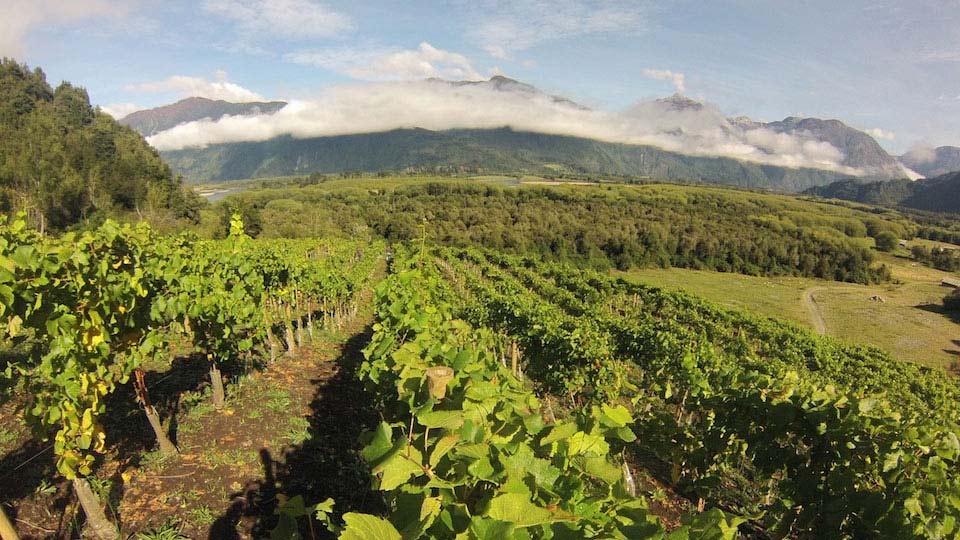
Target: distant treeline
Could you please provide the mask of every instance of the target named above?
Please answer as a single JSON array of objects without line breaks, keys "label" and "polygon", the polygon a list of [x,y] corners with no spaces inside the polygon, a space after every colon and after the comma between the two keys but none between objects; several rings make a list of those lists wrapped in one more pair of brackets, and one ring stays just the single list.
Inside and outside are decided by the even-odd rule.
[{"label": "distant treeline", "polygon": [[902,226],[864,213],[782,197],[717,189],[666,185],[635,187],[501,187],[492,185],[446,182],[413,184],[391,190],[355,189],[325,190],[322,185],[300,189],[273,189],[239,194],[222,204],[224,213],[232,206],[245,212],[245,223],[253,223],[267,236],[301,236],[336,233],[349,235],[371,233],[393,242],[416,239],[425,234],[429,241],[452,246],[479,246],[587,265],[596,268],[646,266],[699,268],[756,275],[797,275],[869,284],[889,279],[887,267],[875,265],[873,252],[859,239],[889,229],[900,238],[912,233]]},{"label": "distant treeline", "polygon": [[54,88],[49,85],[43,72],[5,58],[0,61],[0,212],[27,211],[33,225],[41,229],[63,229],[78,223],[126,212],[145,215],[158,222],[169,217],[196,220],[201,202],[193,193],[183,189],[179,178],[174,176],[155,151],[133,130],[119,125],[108,115],[92,107],[85,90],[65,82]]}]

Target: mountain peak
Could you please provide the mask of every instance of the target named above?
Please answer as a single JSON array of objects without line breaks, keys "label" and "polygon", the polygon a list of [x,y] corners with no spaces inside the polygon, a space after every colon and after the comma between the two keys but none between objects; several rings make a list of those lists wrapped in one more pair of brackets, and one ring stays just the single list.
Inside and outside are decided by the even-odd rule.
[{"label": "mountain peak", "polygon": [[822,142],[827,142],[843,154],[843,165],[864,170],[870,174],[882,177],[897,178],[905,176],[905,172],[899,162],[885,151],[869,134],[851,127],[836,119],[824,119],[808,117],[789,116],[780,121],[767,123],[763,126],[779,133],[803,135]]},{"label": "mountain peak", "polygon": [[657,103],[662,104],[675,111],[685,111],[689,110],[696,111],[700,111],[704,109],[704,104],[702,103],[687,97],[679,93],[676,93],[666,98],[657,99]]}]

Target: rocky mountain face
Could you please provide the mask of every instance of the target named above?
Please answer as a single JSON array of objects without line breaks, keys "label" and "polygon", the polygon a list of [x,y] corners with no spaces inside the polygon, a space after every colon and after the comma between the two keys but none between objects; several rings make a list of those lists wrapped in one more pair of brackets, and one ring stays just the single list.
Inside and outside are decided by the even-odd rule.
[{"label": "rocky mountain face", "polygon": [[766,123],[764,126],[777,132],[792,134],[807,133],[816,140],[829,143],[843,153],[844,157],[842,163],[847,166],[871,171],[873,176],[893,178],[905,177],[906,173],[896,158],[887,153],[869,134],[851,127],[838,120],[824,120],[816,118],[807,118],[789,117],[781,121]]},{"label": "rocky mountain face", "polygon": [[960,171],[960,148],[951,146],[942,146],[934,149],[926,148],[916,149],[909,152],[900,157],[900,161],[910,169],[927,177],[939,176],[956,171]]},{"label": "rocky mountain face", "polygon": [[119,123],[130,127],[144,136],[149,136],[171,128],[183,123],[209,118],[215,120],[228,116],[262,114],[272,114],[284,107],[286,103],[281,101],[234,103],[221,100],[213,100],[201,97],[190,97],[171,104],[151,109],[134,112],[120,119]]}]

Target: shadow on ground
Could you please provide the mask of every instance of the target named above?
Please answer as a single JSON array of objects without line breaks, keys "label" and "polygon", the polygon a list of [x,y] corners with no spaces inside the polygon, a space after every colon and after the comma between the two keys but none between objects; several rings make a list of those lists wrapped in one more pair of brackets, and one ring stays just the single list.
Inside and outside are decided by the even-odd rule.
[{"label": "shadow on ground", "polygon": [[[29,436],[19,448],[0,457],[0,500],[16,504],[16,509],[10,505],[4,505],[8,515],[21,527],[25,538],[56,538],[71,537],[82,524],[84,514],[77,511],[71,485],[56,472],[52,442]],[[155,437],[140,406],[136,402],[132,382],[127,381],[106,398],[107,413],[101,418],[113,455],[124,456],[122,461],[108,471],[97,470],[102,477],[105,471],[110,479],[109,500],[105,502],[108,509],[117,508],[123,487],[122,470],[138,466],[143,453],[157,446]],[[166,371],[149,371],[145,373],[145,381],[150,391],[150,398],[164,421],[170,420],[170,437],[176,442],[177,415],[183,408],[182,397],[186,394],[200,391],[208,384],[207,373],[209,365],[202,355],[176,357]],[[232,366],[224,372],[228,375],[239,370],[240,366]],[[53,522],[59,523],[56,529],[50,528]]]},{"label": "shadow on ground", "polygon": [[[362,359],[361,349],[369,342],[372,330],[369,326],[343,344],[335,363],[336,374],[329,378],[310,380],[316,391],[310,404],[309,437],[303,444],[288,447],[279,455],[272,455],[266,448],[259,451],[264,477],[246,485],[242,491],[233,494],[230,506],[211,526],[209,536],[210,540],[229,540],[243,537],[268,538],[276,522],[277,495],[281,494],[287,497],[302,496],[308,505],[322,501],[330,497],[335,500],[337,513],[355,511],[376,513],[382,511],[383,504],[379,494],[371,489],[369,472],[359,454],[359,437],[364,431],[373,427],[378,419],[371,397],[356,376],[356,369]],[[318,524],[301,519],[302,538],[325,538],[332,537]]]},{"label": "shadow on ground", "polygon": [[946,317],[955,323],[960,323],[960,311],[946,309],[942,304],[932,303],[921,304],[914,307],[926,311],[942,315]]}]

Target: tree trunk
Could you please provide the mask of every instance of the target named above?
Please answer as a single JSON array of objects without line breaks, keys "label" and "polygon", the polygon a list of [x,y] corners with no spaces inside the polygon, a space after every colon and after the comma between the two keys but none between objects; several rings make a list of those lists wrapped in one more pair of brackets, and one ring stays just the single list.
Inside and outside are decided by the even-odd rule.
[{"label": "tree trunk", "polygon": [[268,324],[267,330],[267,334],[270,351],[270,361],[272,362],[276,360],[277,354],[277,340]]},{"label": "tree trunk", "polygon": [[224,405],[225,397],[223,383],[220,371],[215,363],[211,363],[210,376],[212,387],[212,396],[214,408],[218,410],[222,409]]},{"label": "tree trunk", "polygon": [[296,345],[294,336],[294,332],[292,327],[288,321],[286,328],[287,356],[293,356]]},{"label": "tree trunk", "polygon": [[0,540],[20,540],[20,539],[16,531],[8,517],[0,505]]},{"label": "tree trunk", "polygon": [[85,513],[87,526],[96,538],[100,540],[119,540],[119,532],[116,526],[108,520],[100,501],[96,495],[92,490],[86,478],[78,477],[73,478],[73,485],[79,501]]},{"label": "tree trunk", "polygon": [[158,442],[161,454],[166,455],[178,454],[178,450],[168,437],[161,424],[159,416],[156,410],[153,406],[146,406],[145,412],[150,425],[154,432]]},{"label": "tree trunk", "polygon": [[299,317],[296,321],[296,342],[298,347],[303,347],[303,333],[302,328],[303,324],[301,319]]}]

